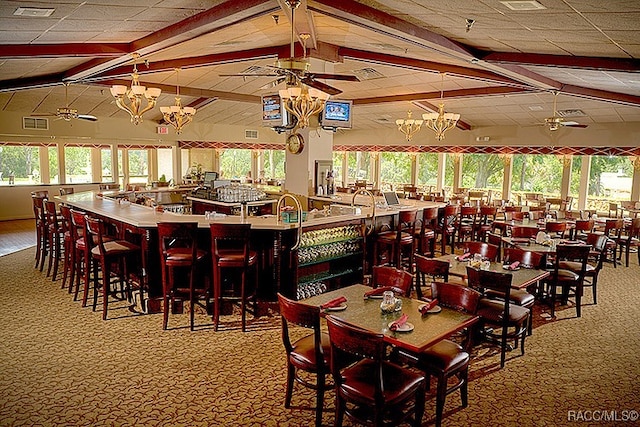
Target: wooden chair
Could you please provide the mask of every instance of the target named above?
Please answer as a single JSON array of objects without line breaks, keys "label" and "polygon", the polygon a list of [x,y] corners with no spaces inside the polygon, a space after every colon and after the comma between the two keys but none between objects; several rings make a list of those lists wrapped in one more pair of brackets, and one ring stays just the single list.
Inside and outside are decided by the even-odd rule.
[{"label": "wooden chair", "polygon": [[528,238],[532,238],[536,236],[539,231],[537,228],[531,227],[519,226],[515,226],[513,227],[512,227],[510,236],[513,237]]},{"label": "wooden chair", "polygon": [[[556,248],[556,256],[553,271],[547,281],[548,289],[547,293],[551,304],[551,316],[555,318],[555,303],[557,295],[557,287],[561,288],[562,292],[561,299],[565,305],[572,292],[575,299],[576,311],[577,317],[581,317],[581,301],[583,294],[584,280],[586,276],[586,269],[591,247],[586,245],[558,245]],[[574,267],[571,269],[566,268],[568,262],[572,262]]]},{"label": "wooden chair", "polygon": [[59,208],[62,221],[61,221],[63,233],[63,244],[64,248],[63,267],[62,290],[66,286],[68,286],[68,292],[71,293],[73,288],[73,268],[75,256],[74,239],[73,241],[72,236],[71,207],[61,204]]},{"label": "wooden chair", "polygon": [[463,248],[464,253],[470,252],[472,254],[479,254],[485,259],[495,262],[498,254],[498,247],[489,243],[473,241],[469,241],[464,243]]},{"label": "wooden chair", "polygon": [[42,272],[44,265],[44,261],[47,249],[47,231],[46,218],[44,212],[44,202],[48,199],[39,192],[32,192],[32,201],[35,221],[36,239],[35,268],[39,268]]},{"label": "wooden chair", "polygon": [[567,222],[547,221],[545,225],[545,232],[549,233],[552,238],[564,238],[567,228]]},{"label": "wooden chair", "polygon": [[372,280],[371,284],[373,289],[380,287],[389,287],[393,289],[393,291],[409,298],[411,294],[411,286],[413,279],[413,275],[407,271],[388,266],[374,266],[372,269]]},{"label": "wooden chair", "polygon": [[486,242],[497,247],[497,251],[496,262],[500,262],[502,258],[502,245],[503,247],[502,235],[491,232],[486,233]]},{"label": "wooden chair", "polygon": [[81,277],[82,275],[83,289],[82,307],[86,307],[88,296],[88,292],[90,284],[91,258],[90,251],[93,246],[92,238],[86,239],[87,234],[86,227],[86,217],[84,212],[71,209],[71,233],[73,244],[74,255],[72,257],[73,262],[71,276],[71,285],[75,282],[74,301],[78,299],[78,295],[80,287]]},{"label": "wooden chair", "polygon": [[47,277],[51,276],[53,281],[57,280],[57,276],[61,258],[63,257],[62,242],[64,235],[62,220],[58,216],[57,208],[55,202],[46,200],[44,202],[44,211],[46,226],[47,251],[49,256],[47,271]]},{"label": "wooden chair", "polygon": [[[425,373],[427,391],[429,388],[431,374],[437,378],[436,406],[436,427],[441,427],[443,411],[447,395],[459,389],[463,408],[468,407],[468,370],[470,359],[470,349],[472,341],[471,331],[467,331],[464,341],[463,346],[453,341],[446,339],[439,342],[419,353],[410,352],[402,349],[397,349],[397,358],[421,370]],[[439,305],[470,314],[475,314],[481,297],[480,293],[466,286],[456,284],[440,282],[432,282],[431,287],[432,298],[437,299]],[[449,378],[456,378],[455,384],[449,386]]]},{"label": "wooden chair", "polygon": [[441,255],[446,255],[446,246],[448,242],[450,244],[451,253],[454,253],[455,237],[456,228],[454,224],[458,214],[460,207],[456,205],[449,205],[445,206],[442,218],[439,217],[436,227],[436,235],[440,236],[441,244]]},{"label": "wooden chair", "polygon": [[463,242],[467,238],[470,240],[474,240],[476,227],[475,222],[478,209],[476,206],[462,206],[458,215],[457,219],[455,223],[458,242],[459,243]]},{"label": "wooden chair", "polygon": [[528,329],[527,325],[530,320],[530,310],[524,307],[518,306],[511,303],[511,288],[512,274],[486,270],[479,270],[467,266],[467,273],[469,286],[484,295],[489,290],[497,292],[503,296],[501,300],[484,297],[480,300],[477,313],[481,318],[484,325],[494,326],[499,329],[491,333],[484,332],[486,336],[497,341],[501,348],[501,355],[500,368],[504,367],[509,340],[515,340],[516,348],[519,339],[521,347],[521,354],[525,355],[525,340]]},{"label": "wooden chair", "polygon": [[416,240],[416,251],[418,254],[425,255],[428,253],[430,257],[435,257],[435,244],[436,236],[435,231],[438,215],[438,208],[435,207],[423,209],[422,218],[420,221],[420,228],[415,231],[414,239]]},{"label": "wooden chair", "polygon": [[398,224],[396,229],[379,233],[376,238],[373,257],[375,264],[379,265],[380,261],[379,257],[382,251],[388,251],[390,253],[389,258],[389,264],[401,269],[403,257],[403,252],[407,252],[407,265],[409,271],[413,272],[413,255],[415,251],[416,240],[414,238],[416,231],[415,229],[417,217],[417,210],[403,210],[398,213]]},{"label": "wooden chair", "polygon": [[486,241],[488,233],[492,232],[494,229],[493,222],[495,221],[497,214],[497,208],[494,206],[482,205],[480,209],[476,216],[475,225],[475,235],[477,240]]},{"label": "wooden chair", "polygon": [[617,246],[619,249],[620,254],[617,259],[621,259],[623,250],[624,249],[625,253],[625,257],[626,267],[629,267],[629,263],[630,251],[632,247],[637,248],[638,262],[640,265],[640,218],[634,218],[625,234],[621,234],[616,240]]},{"label": "wooden chair", "polygon": [[588,234],[593,233],[595,226],[595,221],[592,219],[581,220],[583,219],[577,219],[575,222],[575,226],[573,230],[573,234],[572,238],[576,240],[585,240]]},{"label": "wooden chair", "polygon": [[410,421],[414,427],[420,427],[424,411],[425,389],[425,379],[423,375],[386,360],[387,354],[383,334],[370,332],[354,326],[336,317],[330,315],[326,317],[331,345],[331,371],[335,383],[336,403],[335,427],[342,426],[344,415],[357,423],[373,426],[396,425]]},{"label": "wooden chair", "polygon": [[74,194],[74,188],[72,187],[61,187],[59,190],[61,196],[72,194]]},{"label": "wooden chair", "polygon": [[[327,387],[325,381],[326,376],[329,372],[330,354],[330,343],[328,334],[322,332],[320,325],[320,308],[316,306],[311,306],[291,300],[278,293],[279,308],[282,319],[282,337],[287,356],[287,380],[285,400],[285,407],[290,409],[294,382],[297,382],[306,387],[316,391],[316,427],[321,426],[324,397],[324,393]],[[294,325],[312,329],[313,333],[292,341],[289,325]],[[317,381],[311,382],[299,374],[301,370],[315,375]]]},{"label": "wooden chair", "polygon": [[417,254],[415,258],[416,264],[415,280],[416,284],[416,294],[418,299],[424,299],[422,288],[424,286],[429,286],[430,283],[439,279],[444,282],[448,282],[449,278],[449,262],[441,260],[428,258]]},{"label": "wooden chair", "polygon": [[[114,262],[120,265],[119,276],[121,287],[126,284],[128,297],[131,301],[131,290],[129,282],[129,266],[137,260],[141,255],[141,248],[134,244],[125,240],[105,240],[104,237],[106,235],[103,221],[99,219],[87,216],[86,219],[87,242],[91,240],[95,241],[95,245],[91,249],[91,256],[93,261],[94,271],[94,297],[93,310],[96,310],[98,283],[98,267],[100,267],[102,274],[102,293],[103,297],[102,316],[103,320],[107,319],[108,302],[111,291],[111,266]],[[120,292],[124,292],[123,287]]]},{"label": "wooden chair", "polygon": [[[198,279],[198,273],[202,274],[204,270],[198,268],[207,261],[208,253],[198,248],[198,224],[194,222],[161,222],[157,223],[159,249],[162,273],[163,297],[163,330],[167,329],[170,304],[175,310],[176,299],[188,299],[190,306],[190,330],[194,330],[194,315],[197,302],[199,298],[204,298],[207,302],[211,293],[209,287],[200,285],[203,281]],[[178,283],[175,277],[188,278],[187,283]],[[179,276],[176,272],[180,272]]]},{"label": "wooden chair", "polygon": [[[587,237],[586,242],[592,249],[589,255],[585,269],[585,279],[583,283],[583,288],[588,287],[592,287],[593,303],[597,305],[597,284],[599,273],[602,268],[606,253],[606,249],[607,237],[601,234],[595,233],[590,233]],[[560,261],[560,268],[570,270],[576,273],[580,273],[582,266],[580,261]]]},{"label": "wooden chair", "polygon": [[[256,295],[258,279],[258,256],[256,251],[250,249],[250,224],[220,224],[210,223],[211,249],[213,268],[214,320],[214,330],[218,330],[221,303],[222,299],[236,301],[240,303],[242,323],[242,332],[246,331],[246,315],[248,302],[253,302],[252,312],[255,316],[257,309]],[[239,277],[239,293],[231,291],[223,296],[223,269],[229,274],[236,273]],[[253,274],[254,286],[248,286],[247,273]]]},{"label": "wooden chair", "polygon": [[617,243],[621,236],[624,228],[624,223],[623,219],[607,219],[605,223],[603,234],[607,236],[608,238],[606,246],[606,254],[605,261],[613,263],[615,269],[618,263],[617,258]]}]

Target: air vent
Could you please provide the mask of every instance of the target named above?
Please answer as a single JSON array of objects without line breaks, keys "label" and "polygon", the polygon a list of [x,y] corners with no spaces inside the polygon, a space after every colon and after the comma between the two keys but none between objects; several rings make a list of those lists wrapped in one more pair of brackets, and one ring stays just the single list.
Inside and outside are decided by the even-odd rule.
[{"label": "air vent", "polygon": [[23,117],[23,129],[40,130],[49,130],[49,120],[45,118],[27,117]]},{"label": "air vent", "polygon": [[406,50],[405,49],[391,44],[374,42],[375,43],[366,43],[373,47],[377,49],[388,51],[394,51],[403,52]]},{"label": "air vent", "polygon": [[242,73],[239,74],[273,74],[274,70],[272,69],[260,66],[251,66],[240,72]]},{"label": "air vent", "polygon": [[358,70],[354,70],[353,72],[361,81],[368,80],[376,79],[386,77],[381,73],[373,68],[367,67],[369,68],[363,68]]},{"label": "air vent", "polygon": [[557,115],[564,118],[571,117],[585,117],[586,115],[582,110],[576,109],[569,109],[565,110],[559,110],[557,111]]},{"label": "air vent", "polygon": [[544,107],[540,105],[532,105],[527,108],[532,111],[540,111],[544,110]]},{"label": "air vent", "polygon": [[535,0],[529,0],[527,1],[502,1],[500,2],[510,9],[516,11],[523,11],[542,10],[547,8]]},{"label": "air vent", "polygon": [[17,16],[36,17],[48,17],[56,10],[53,8],[35,8],[23,7],[19,7],[14,11],[13,15]]},{"label": "air vent", "polygon": [[245,130],[245,139],[258,139],[258,131],[256,130]]}]

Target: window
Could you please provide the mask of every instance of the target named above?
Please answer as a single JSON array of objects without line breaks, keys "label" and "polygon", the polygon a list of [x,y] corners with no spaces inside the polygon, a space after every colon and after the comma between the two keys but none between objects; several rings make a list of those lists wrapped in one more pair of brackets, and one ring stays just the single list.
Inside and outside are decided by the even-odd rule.
[{"label": "window", "polygon": [[148,169],[148,151],[145,149],[128,149],[128,159],[129,183],[136,184],[145,184],[149,182]]},{"label": "window", "polygon": [[463,171],[461,187],[467,188],[484,189],[501,190],[502,186],[504,171],[504,164],[497,154],[465,154],[463,157]]},{"label": "window", "polygon": [[157,149],[158,173],[158,178],[162,178],[163,174],[167,182],[173,179],[173,160],[172,149],[167,149],[165,148],[161,149]]},{"label": "window", "polygon": [[556,155],[514,155],[512,160],[513,164],[513,176],[511,190],[515,193],[540,193],[546,197],[560,197],[560,191],[562,179],[562,162]]},{"label": "window", "polygon": [[367,152],[349,152],[347,157],[348,167],[348,178],[347,176],[348,183],[354,184],[358,180],[365,180],[369,182],[372,182],[371,171],[371,155]]},{"label": "window", "polygon": [[112,151],[109,147],[109,149],[101,149],[100,153],[101,155],[101,182],[114,182],[112,168]]},{"label": "window", "polygon": [[399,188],[401,189],[404,184],[411,184],[411,159],[409,153],[399,152],[383,152],[380,157],[381,159],[381,174],[380,178],[382,183],[391,185],[395,189]]},{"label": "window", "polygon": [[40,183],[40,169],[39,146],[12,146],[6,145],[0,147],[0,169],[2,179],[0,185],[7,185],[11,184],[22,185],[31,185]]},{"label": "window", "polygon": [[251,171],[251,150],[243,149],[225,149],[223,153],[220,156],[220,172],[224,179],[230,179],[239,180],[247,176],[247,172]]},{"label": "window", "polygon": [[91,153],[91,147],[79,147],[71,146],[64,148],[65,158],[65,165],[66,183],[88,183],[92,182]]},{"label": "window", "polygon": [[625,156],[591,156],[591,163],[587,203],[587,209],[595,209],[599,211],[608,211],[609,207],[608,202],[613,201],[631,200],[631,190],[633,174],[633,166],[629,157]]},{"label": "window", "polygon": [[56,184],[60,183],[59,176],[59,168],[58,153],[56,145],[51,147],[47,147],[48,160],[49,164],[49,180],[48,182],[52,184]]},{"label": "window", "polygon": [[433,186],[437,185],[438,161],[438,153],[419,153],[417,157],[417,162],[418,166],[417,183],[420,186]]},{"label": "window", "polygon": [[263,159],[263,170],[265,174],[264,178],[267,180],[271,180],[273,179],[277,180],[285,178],[285,150],[265,150],[262,157]]}]

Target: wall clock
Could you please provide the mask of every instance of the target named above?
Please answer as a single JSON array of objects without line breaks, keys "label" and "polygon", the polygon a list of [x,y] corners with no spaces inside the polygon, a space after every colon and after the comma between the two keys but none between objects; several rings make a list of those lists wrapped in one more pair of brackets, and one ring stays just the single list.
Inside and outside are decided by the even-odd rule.
[{"label": "wall clock", "polygon": [[286,145],[289,152],[293,154],[297,154],[301,153],[304,147],[304,140],[303,136],[297,133],[293,133],[287,137],[287,141]]}]

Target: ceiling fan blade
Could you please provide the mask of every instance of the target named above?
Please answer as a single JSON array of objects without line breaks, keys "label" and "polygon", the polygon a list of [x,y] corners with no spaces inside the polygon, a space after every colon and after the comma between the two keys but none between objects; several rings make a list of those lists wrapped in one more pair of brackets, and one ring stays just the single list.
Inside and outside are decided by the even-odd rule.
[{"label": "ceiling fan blade", "polygon": [[96,121],[98,120],[97,117],[92,115],[78,114],[77,118],[80,119],[91,121]]},{"label": "ceiling fan blade", "polygon": [[342,93],[342,91],[338,89],[328,85],[321,82],[316,81],[309,77],[301,78],[301,82],[306,85],[319,90],[330,95],[336,95]]},{"label": "ceiling fan blade", "polygon": [[282,83],[286,80],[286,77],[279,77],[279,78],[268,83],[260,87],[260,89],[270,89],[275,87]]},{"label": "ceiling fan blade", "polygon": [[266,73],[262,74],[250,73],[240,73],[236,74],[221,74],[218,76],[223,77],[275,77],[279,76],[279,73]]},{"label": "ceiling fan blade", "polygon": [[563,122],[562,125],[567,127],[584,128],[588,127],[588,125],[580,124],[576,122]]},{"label": "ceiling fan blade", "polygon": [[316,79],[326,79],[346,81],[358,82],[360,81],[358,77],[354,75],[341,75],[337,74],[315,73],[309,73],[309,77]]}]

